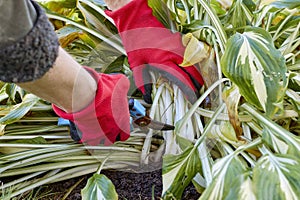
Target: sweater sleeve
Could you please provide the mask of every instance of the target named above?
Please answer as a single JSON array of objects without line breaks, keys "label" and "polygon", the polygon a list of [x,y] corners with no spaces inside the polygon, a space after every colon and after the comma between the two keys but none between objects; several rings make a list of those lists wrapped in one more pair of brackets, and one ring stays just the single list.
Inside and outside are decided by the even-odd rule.
[{"label": "sweater sleeve", "polygon": [[32,28],[37,18],[37,13],[33,5],[30,1],[26,0],[20,0],[6,1],[0,0],[0,28],[1,26],[0,33],[0,47],[9,44],[11,44],[16,41],[25,36]]},{"label": "sweater sleeve", "polygon": [[53,65],[57,57],[59,44],[57,36],[52,25],[49,21],[43,9],[33,0],[20,0],[6,1],[0,0],[0,80],[6,82],[12,82],[16,83],[32,81],[42,77]]}]

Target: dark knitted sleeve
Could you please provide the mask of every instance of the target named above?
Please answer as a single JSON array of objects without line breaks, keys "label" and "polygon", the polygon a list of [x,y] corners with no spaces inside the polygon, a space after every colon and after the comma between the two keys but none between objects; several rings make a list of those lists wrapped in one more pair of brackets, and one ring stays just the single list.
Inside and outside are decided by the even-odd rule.
[{"label": "dark knitted sleeve", "polygon": [[37,19],[33,27],[28,34],[14,43],[0,48],[0,80],[6,82],[12,82],[16,83],[32,81],[42,77],[53,65],[55,61],[58,54],[58,50],[59,44],[57,36],[43,9],[39,5],[33,1],[30,1],[36,9],[37,15]]}]

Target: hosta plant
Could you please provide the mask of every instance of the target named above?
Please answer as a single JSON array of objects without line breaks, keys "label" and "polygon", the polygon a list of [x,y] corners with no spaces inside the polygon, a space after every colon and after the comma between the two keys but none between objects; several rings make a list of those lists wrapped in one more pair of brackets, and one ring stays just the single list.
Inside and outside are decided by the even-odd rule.
[{"label": "hosta plant", "polygon": [[[44,184],[67,179],[86,174],[95,173],[82,192],[83,199],[95,198],[117,199],[117,195],[111,182],[101,174],[101,169],[119,169],[151,170],[162,167],[163,185],[162,199],[180,199],[185,188],[192,182],[199,193],[200,199],[298,199],[300,195],[300,186],[298,168],[300,164],[299,112],[300,108],[300,68],[299,55],[300,33],[299,2],[288,0],[226,0],[149,0],[148,2],[157,18],[168,28],[182,33],[183,43],[186,47],[182,67],[194,64],[198,66],[205,80],[205,85],[202,89],[200,98],[192,105],[186,100],[177,86],[153,72],[153,103],[149,108],[149,116],[156,120],[175,125],[175,130],[165,132],[135,129],[128,141],[116,144],[111,147],[87,147],[77,144],[73,144],[68,135],[66,127],[57,127],[48,104],[12,85],[5,85],[1,91],[1,99],[4,105],[3,116],[0,120],[2,124],[0,176],[22,175],[23,177],[2,186],[2,191],[11,187],[10,196],[14,196]],[[111,19],[104,14],[104,2],[89,0],[49,1],[43,5],[48,9],[48,15],[55,26],[63,47],[83,65],[87,65],[105,73],[120,72],[131,78],[131,73],[122,44]],[[133,87],[130,93],[135,98],[139,98],[139,93],[133,93]],[[45,123],[39,124],[43,117]],[[37,132],[40,137],[33,137]],[[29,181],[27,185],[22,182]]]}]

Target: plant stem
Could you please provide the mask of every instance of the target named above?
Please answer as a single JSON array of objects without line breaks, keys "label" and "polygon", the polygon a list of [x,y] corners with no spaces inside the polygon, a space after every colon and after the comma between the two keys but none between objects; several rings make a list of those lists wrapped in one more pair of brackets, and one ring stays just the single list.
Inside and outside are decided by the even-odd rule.
[{"label": "plant stem", "polygon": [[219,33],[220,37],[221,41],[220,39],[222,45],[225,46],[227,41],[227,37],[222,24],[218,17],[216,15],[213,10],[208,4],[206,1],[202,0],[198,0],[198,1],[206,11],[210,17],[211,21],[212,19],[213,24],[216,28],[218,33]]}]

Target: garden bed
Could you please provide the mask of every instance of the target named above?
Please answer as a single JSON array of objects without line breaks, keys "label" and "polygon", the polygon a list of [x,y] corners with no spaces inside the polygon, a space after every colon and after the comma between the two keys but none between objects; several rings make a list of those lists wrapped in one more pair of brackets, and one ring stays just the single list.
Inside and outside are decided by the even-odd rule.
[{"label": "garden bed", "polygon": [[[116,188],[120,200],[135,200],[139,199],[143,200],[160,199],[162,190],[162,183],[161,170],[157,170],[152,172],[140,173],[134,173],[122,171],[105,170],[103,173],[105,175],[112,181]],[[44,187],[42,193],[49,193],[49,197],[45,197],[42,199],[62,199],[68,189],[75,185],[76,183],[80,182],[72,191],[65,200],[81,200],[81,191],[85,186],[89,177],[90,176],[83,176],[61,182],[48,185]],[[200,195],[191,184],[186,188],[184,193],[181,199],[194,200],[198,199]]]}]

